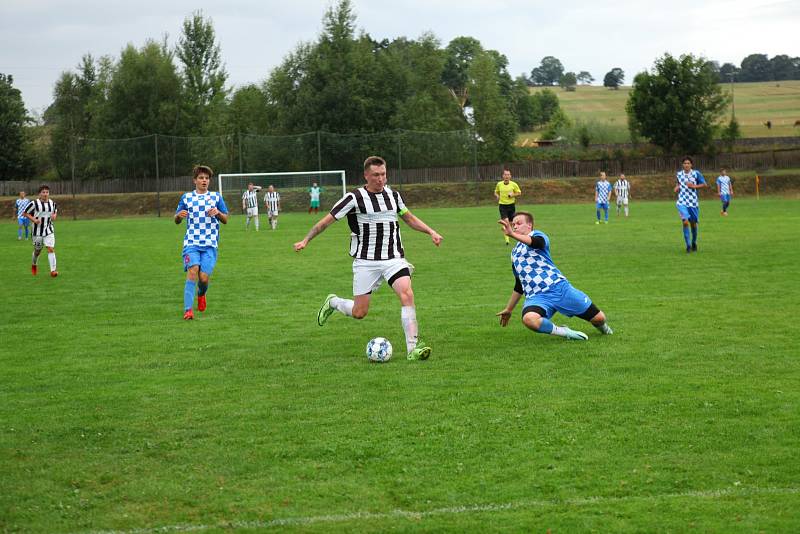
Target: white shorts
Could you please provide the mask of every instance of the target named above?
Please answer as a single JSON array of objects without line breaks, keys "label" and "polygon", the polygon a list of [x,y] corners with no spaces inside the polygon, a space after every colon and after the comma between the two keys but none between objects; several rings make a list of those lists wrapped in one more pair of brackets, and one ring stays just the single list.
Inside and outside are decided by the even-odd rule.
[{"label": "white shorts", "polygon": [[628,205],[628,199],[626,198],[617,198],[616,202],[618,206],[619,205]]},{"label": "white shorts", "polygon": [[50,235],[42,237],[41,236],[33,237],[32,241],[35,249],[40,250],[44,247],[55,248],[55,239],[54,234],[50,234]]},{"label": "white shorts", "polygon": [[268,209],[267,211],[268,217],[277,217],[279,212],[277,211],[279,210],[272,210]]},{"label": "white shorts", "polygon": [[403,257],[389,260],[373,260],[355,259],[353,262],[353,293],[355,296],[367,294],[378,289],[385,278],[388,281],[396,274],[403,269],[408,269],[409,273],[413,272],[413,268]]},{"label": "white shorts", "polygon": [[247,217],[259,216],[258,215],[258,209],[257,207],[254,207],[250,208],[246,208],[246,213]]}]

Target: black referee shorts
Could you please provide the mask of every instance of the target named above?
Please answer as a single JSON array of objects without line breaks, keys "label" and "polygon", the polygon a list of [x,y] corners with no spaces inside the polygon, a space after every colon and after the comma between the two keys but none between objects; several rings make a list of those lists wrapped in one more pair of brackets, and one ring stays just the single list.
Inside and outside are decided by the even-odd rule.
[{"label": "black referee shorts", "polygon": [[508,219],[509,221],[513,220],[515,213],[515,204],[499,204],[499,211],[501,219]]}]

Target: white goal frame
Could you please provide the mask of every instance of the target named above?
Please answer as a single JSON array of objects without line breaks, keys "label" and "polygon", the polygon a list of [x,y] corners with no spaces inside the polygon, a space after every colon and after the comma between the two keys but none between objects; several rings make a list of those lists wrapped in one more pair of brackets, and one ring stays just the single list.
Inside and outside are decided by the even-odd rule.
[{"label": "white goal frame", "polygon": [[281,172],[257,173],[227,173],[218,175],[218,185],[220,194],[224,191],[223,186],[223,179],[226,178],[249,177],[266,177],[316,175],[339,175],[341,180],[342,190],[342,196],[345,196],[347,191],[346,184],[346,174],[344,170],[323,170],[319,171],[311,171],[293,172],[289,171]]}]

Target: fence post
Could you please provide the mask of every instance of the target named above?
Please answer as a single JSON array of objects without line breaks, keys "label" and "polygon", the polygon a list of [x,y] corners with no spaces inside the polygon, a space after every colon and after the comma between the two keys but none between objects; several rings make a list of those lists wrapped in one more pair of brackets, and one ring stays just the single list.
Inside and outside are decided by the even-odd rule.
[{"label": "fence post", "polygon": [[318,129],[316,132],[317,145],[318,167],[318,171],[322,171],[321,156],[321,137],[320,132]]},{"label": "fence post", "polygon": [[238,151],[239,169],[239,173],[243,173],[243,160],[242,151],[241,132],[237,129]]},{"label": "fence post", "polygon": [[478,172],[477,151],[477,130],[471,132],[473,143],[473,167],[474,171],[473,172],[476,183],[480,181],[479,170]]},{"label": "fence post", "polygon": [[398,158],[398,186],[402,185],[402,141],[401,143],[402,137],[402,130],[398,130],[397,144]]},{"label": "fence post", "polygon": [[157,216],[160,217],[161,216],[160,203],[160,180],[159,163],[158,140],[158,134],[153,134],[154,138],[155,167],[156,182],[157,196]]},{"label": "fence post", "polygon": [[76,220],[77,216],[76,186],[75,183],[75,137],[76,136],[72,135],[71,140],[71,152],[70,156],[71,164],[71,178],[72,186],[73,208],[73,220]]}]

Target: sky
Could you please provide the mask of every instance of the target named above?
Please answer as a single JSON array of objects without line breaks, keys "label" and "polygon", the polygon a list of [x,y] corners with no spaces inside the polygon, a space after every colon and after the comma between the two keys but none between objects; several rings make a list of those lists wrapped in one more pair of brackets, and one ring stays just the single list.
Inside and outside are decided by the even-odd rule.
[{"label": "sky", "polygon": [[[403,36],[414,39],[430,31],[445,45],[458,35],[477,38],[485,48],[498,50],[508,58],[511,76],[528,73],[546,56],[559,57],[567,71],[589,71],[601,83],[606,72],[615,67],[623,68],[627,85],[637,73],[651,68],[655,59],[668,52],[674,55],[689,53],[738,65],[745,56],[752,53],[800,55],[800,0],[595,1],[489,0],[352,0],[358,28],[378,40]],[[135,2],[111,0],[0,0],[0,73],[12,75],[29,111],[39,115],[52,101],[53,85],[63,71],[75,70],[83,54],[118,56],[128,42],[140,48],[148,39],[166,39],[173,46],[180,36],[183,20],[197,10],[212,19],[231,87],[261,82],[302,41],[314,41],[321,31],[323,14],[333,3],[329,0],[139,0]]]}]

